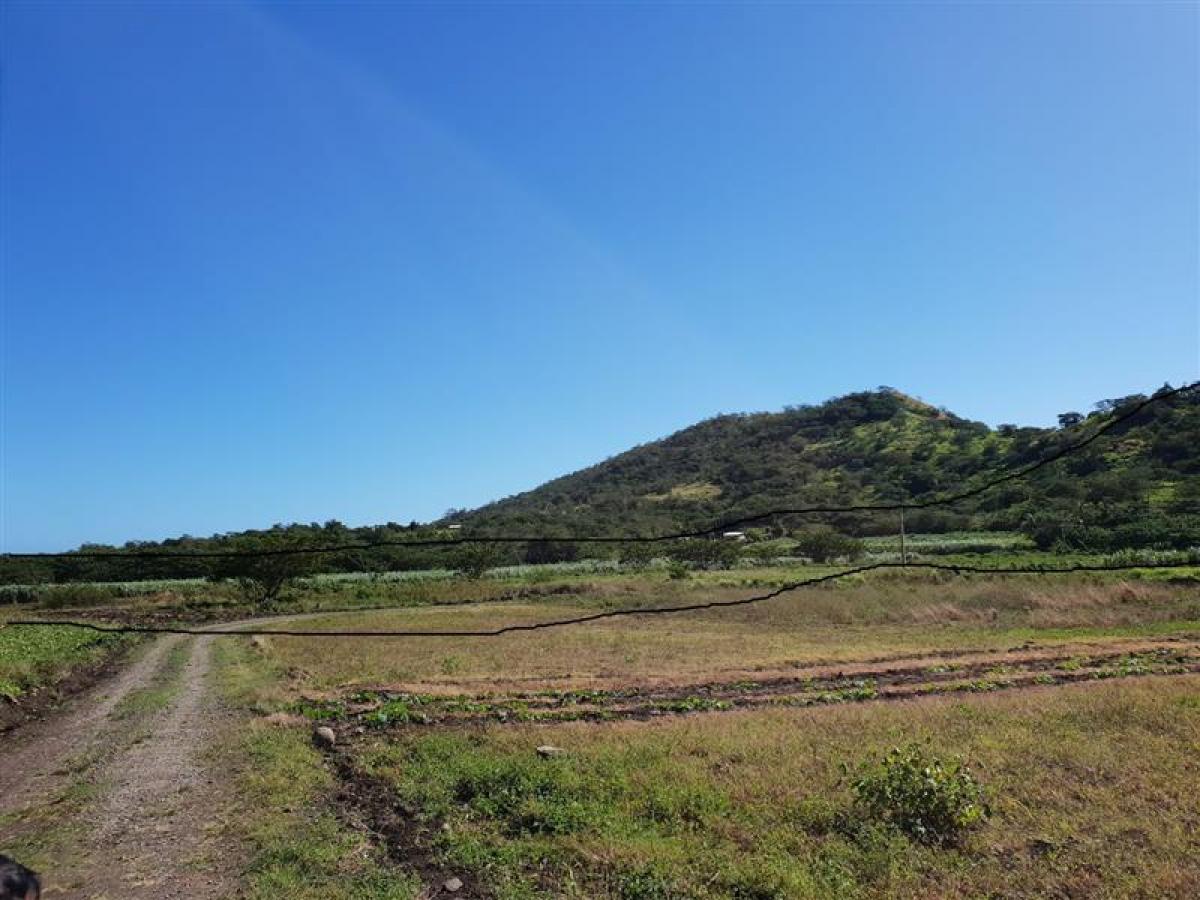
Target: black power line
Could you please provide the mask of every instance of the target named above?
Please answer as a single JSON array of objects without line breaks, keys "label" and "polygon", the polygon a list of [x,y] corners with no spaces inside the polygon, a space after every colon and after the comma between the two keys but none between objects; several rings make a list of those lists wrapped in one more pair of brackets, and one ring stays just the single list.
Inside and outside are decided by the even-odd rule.
[{"label": "black power line", "polygon": [[1200,387],[1200,381],[1174,388],[1162,390],[1106,422],[1087,437],[1067,445],[1035,462],[1002,474],[978,486],[941,497],[920,501],[779,508],[722,520],[706,528],[651,536],[563,536],[471,535],[466,537],[371,541],[348,544],[301,547],[186,551],[132,550],[8,553],[0,554],[0,559],[18,560],[23,559],[190,559],[319,555],[386,548],[441,547],[471,543],[520,544],[535,542],[567,542],[596,544],[663,543],[682,539],[704,537],[723,531],[781,516],[920,510],[951,505],[980,495],[998,486],[1024,478],[1058,460],[1083,449],[1117,426],[1133,418],[1149,406]]},{"label": "black power line", "polygon": [[985,567],[945,563],[881,562],[856,567],[825,575],[788,583],[768,592],[741,599],[708,601],[669,607],[629,607],[544,622],[505,625],[494,629],[441,631],[405,630],[371,631],[307,631],[291,629],[207,628],[161,626],[112,626],[69,620],[11,620],[6,625],[37,627],[77,627],[105,633],[173,634],[207,636],[263,636],[397,638],[496,637],[507,634],[578,625],[619,617],[663,615],[749,605],[763,602],[802,588],[836,581],[850,576],[878,570],[898,568],[943,571],[960,574],[1007,575],[1040,575],[1124,571],[1139,569],[1197,569],[1196,562],[1108,565],[1094,564],[1054,567],[1025,566],[1017,567]]}]

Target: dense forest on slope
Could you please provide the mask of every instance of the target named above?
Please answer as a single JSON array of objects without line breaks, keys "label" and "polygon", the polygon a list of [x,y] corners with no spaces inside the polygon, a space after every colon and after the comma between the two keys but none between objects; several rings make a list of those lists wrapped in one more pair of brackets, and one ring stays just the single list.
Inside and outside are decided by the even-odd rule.
[{"label": "dense forest on slope", "polygon": [[[1102,401],[1089,413],[1064,412],[1056,429],[1002,425],[994,430],[886,387],[778,412],[718,416],[526,492],[471,511],[454,511],[437,523],[350,528],[338,522],[280,525],[268,530],[125,544],[123,548],[89,545],[79,549],[105,553],[131,549],[163,552],[274,549],[417,539],[430,536],[545,535],[552,537],[650,535],[712,526],[726,519],[781,507],[923,500],[975,486],[1000,473],[1030,464],[1084,437],[1146,398],[1143,394]],[[953,507],[914,511],[907,517],[910,531],[1022,530],[1044,549],[1110,550],[1122,547],[1186,548],[1200,545],[1200,392],[1190,391],[1151,405],[1078,453]],[[0,560],[0,583],[133,579],[238,574],[210,560],[76,559]],[[451,564],[453,549],[384,548],[303,558],[305,569],[327,571],[408,569]],[[894,513],[827,515],[818,520],[847,534],[868,535],[895,531]],[[770,533],[793,533],[818,521],[811,517],[763,522]],[[521,559],[521,547],[509,547],[504,558]]]}]

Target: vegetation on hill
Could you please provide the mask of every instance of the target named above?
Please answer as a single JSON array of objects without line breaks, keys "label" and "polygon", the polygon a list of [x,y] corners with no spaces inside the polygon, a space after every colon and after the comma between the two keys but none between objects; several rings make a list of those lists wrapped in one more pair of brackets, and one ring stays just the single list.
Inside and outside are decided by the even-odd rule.
[{"label": "vegetation on hill", "polygon": [[[1006,470],[1028,465],[1083,437],[1146,398],[1142,394],[1100,402],[1091,414],[1063,413],[1058,429],[1002,425],[994,429],[935,408],[887,387],[834,399],[822,405],[790,407],[781,412],[718,416],[525,493],[450,518],[474,533],[659,533],[698,527],[779,507],[920,501],[969,488]],[[1153,404],[1087,448],[1032,475],[955,506],[910,512],[908,524],[912,531],[1028,530],[1040,544],[1109,544],[1173,543],[1199,537],[1192,511],[1200,505],[1200,399],[1194,391]],[[865,535],[895,531],[894,516],[849,514],[827,518],[844,532]],[[1113,530],[1113,542],[1087,529]],[[799,527],[799,520],[773,525]]]},{"label": "vegetation on hill", "polygon": [[[75,557],[40,560],[0,559],[0,583],[137,580],[185,577],[216,577],[266,583],[264,595],[275,595],[279,577],[315,572],[379,571],[441,567],[469,570],[512,562],[544,563],[574,559],[578,549],[566,539],[581,536],[651,535],[711,527],[725,520],[782,507],[923,501],[979,485],[1001,473],[1028,465],[1084,438],[1145,399],[1141,394],[1099,402],[1091,413],[1062,413],[1057,429],[1002,425],[994,430],[886,387],[774,413],[721,415],[526,492],[471,511],[454,511],[432,526],[396,523],[352,529],[339,522],[279,525],[267,530],[126,544],[122,548],[87,544],[80,550],[114,554],[113,559]],[[951,506],[910,511],[906,525],[911,532],[1023,531],[1041,550],[1108,551],[1124,548],[1181,549],[1200,545],[1200,393],[1192,391],[1152,404],[1087,447],[1032,474]],[[121,558],[121,550],[180,551],[257,550],[512,534],[545,536],[554,540],[492,548],[387,548],[274,558],[267,561]],[[753,537],[809,536],[821,528],[859,537],[896,532],[892,514],[848,513],[820,517],[775,517],[759,522]]]}]

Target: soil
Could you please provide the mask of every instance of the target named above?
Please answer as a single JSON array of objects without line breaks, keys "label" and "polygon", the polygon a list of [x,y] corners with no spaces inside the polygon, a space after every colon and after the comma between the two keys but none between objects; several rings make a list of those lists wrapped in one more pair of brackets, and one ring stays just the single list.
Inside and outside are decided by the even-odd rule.
[{"label": "soil", "polygon": [[[382,726],[397,728],[490,722],[511,725],[586,720],[642,719],[753,708],[822,705],[833,703],[908,700],[956,692],[975,693],[1045,688],[1056,685],[1121,677],[1148,677],[1200,672],[1200,643],[1194,639],[1164,638],[1021,648],[990,654],[968,651],[955,654],[940,652],[922,657],[829,666],[814,666],[782,673],[749,673],[744,677],[692,683],[663,681],[596,690],[578,689],[499,691],[483,693],[423,693],[386,687],[357,691],[345,698],[322,698],[340,721],[332,723],[347,740],[354,740],[366,723],[368,732]],[[390,701],[401,701],[408,713],[381,724],[376,711]]]}]

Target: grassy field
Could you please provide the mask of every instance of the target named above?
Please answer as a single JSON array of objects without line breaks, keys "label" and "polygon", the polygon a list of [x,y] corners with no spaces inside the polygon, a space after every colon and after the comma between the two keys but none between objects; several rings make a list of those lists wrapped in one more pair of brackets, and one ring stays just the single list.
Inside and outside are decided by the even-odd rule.
[{"label": "grassy field", "polygon": [[[771,541],[738,545],[743,556],[727,568],[680,567],[661,557],[642,564],[622,565],[607,557],[559,564],[498,566],[475,580],[446,569],[328,574],[296,579],[268,611],[250,602],[235,582],[194,579],[0,586],[0,616],[19,610],[147,624],[227,620],[272,612],[302,612],[379,607],[412,607],[485,601],[553,598],[565,595],[605,593],[626,602],[632,594],[695,596],[717,588],[771,588],[840,571],[844,564],[812,564],[784,553],[795,542]],[[1007,532],[909,535],[906,555],[910,562],[998,567],[1128,564],[1139,562],[1196,562],[1196,568],[1168,570],[1140,569],[1107,577],[1142,581],[1200,579],[1200,558],[1193,553],[1142,551],[1113,554],[1041,552],[1031,549],[1026,538]],[[866,538],[866,553],[856,564],[899,562],[897,538]],[[780,556],[758,552],[776,545],[780,548]],[[920,580],[915,570],[900,580]]]},{"label": "grassy field", "polygon": [[[327,644],[301,638],[264,638],[273,657],[292,672],[295,686],[321,690],[376,683],[453,688],[547,679],[578,686],[609,686],[627,681],[751,675],[820,662],[840,663],[945,650],[1002,650],[1032,639],[1045,643],[1158,634],[1185,627],[1200,630],[1200,595],[1191,587],[1133,582],[1054,580],[905,581],[889,577],[843,586],[799,590],[763,604],[665,617],[607,619],[584,627],[511,634],[496,638],[462,638],[346,640],[331,654]],[[475,604],[321,616],[298,624],[301,629],[420,630],[476,630],[503,624],[548,621],[615,607],[673,605],[695,598],[695,586],[647,582],[638,588],[602,586],[566,599],[554,595],[536,603]],[[703,592],[706,599],[729,600],[753,595],[754,589],[710,587]]]},{"label": "grassy field", "polygon": [[[761,605],[658,618],[630,618],[498,638],[367,639],[261,638],[223,643],[219,660],[228,697],[260,712],[227,749],[247,796],[243,826],[253,842],[252,896],[410,897],[450,876],[463,880],[468,896],[644,898],[958,897],[1189,897],[1200,889],[1200,599],[1192,585],[1102,579],[938,580],[887,577],[790,594]],[[991,816],[953,841],[930,844],[855,798],[854,773],[892,749],[915,743],[929,760],[964,761],[984,791]],[[473,629],[635,604],[666,605],[695,595],[697,584],[652,577],[588,580],[583,590],[504,602],[351,613],[299,620],[294,627]],[[740,573],[716,573],[701,589],[712,598],[738,598],[753,589],[720,580]],[[322,755],[307,742],[313,724],[329,725],[338,735],[336,751]]]},{"label": "grassy field", "polygon": [[105,635],[68,627],[40,628],[4,627],[4,619],[0,616],[0,703],[19,701],[24,696],[41,688],[53,686],[72,673],[100,662],[131,644],[132,638],[117,634]]},{"label": "grassy field", "polygon": [[[466,732],[404,733],[395,738],[371,738],[357,749],[363,768],[392,786],[401,800],[422,811],[448,864],[483,875],[501,896],[752,897],[1027,895],[1193,896],[1200,887],[1199,839],[1191,826],[1200,814],[1195,756],[1200,738],[1200,692],[1195,676],[1147,685],[1107,683],[969,700],[931,699],[915,704],[699,715],[654,722],[502,727]],[[994,815],[987,826],[960,848],[928,848],[854,810],[841,767],[910,741],[926,742],[940,753],[967,757],[988,790]],[[566,749],[562,757],[540,759],[533,748],[547,743]]]}]

